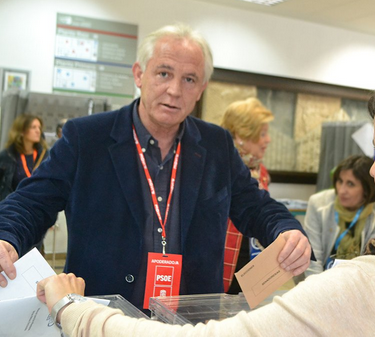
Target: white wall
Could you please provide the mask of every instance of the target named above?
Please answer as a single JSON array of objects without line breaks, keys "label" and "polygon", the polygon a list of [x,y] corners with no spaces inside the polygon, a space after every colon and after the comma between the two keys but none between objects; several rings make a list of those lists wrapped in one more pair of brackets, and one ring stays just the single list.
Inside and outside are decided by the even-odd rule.
[{"label": "white wall", "polygon": [[[258,13],[238,10],[218,5],[187,0],[39,0],[0,0],[0,67],[18,68],[31,71],[31,91],[50,93],[52,88],[56,13],[64,13],[129,23],[139,25],[139,39],[163,25],[181,21],[190,24],[204,35],[210,44],[214,55],[214,66],[224,68],[258,73],[375,90],[375,36],[357,33],[341,29]],[[271,184],[271,194],[277,198],[288,198],[307,199],[309,195],[315,191],[315,186]]]}]

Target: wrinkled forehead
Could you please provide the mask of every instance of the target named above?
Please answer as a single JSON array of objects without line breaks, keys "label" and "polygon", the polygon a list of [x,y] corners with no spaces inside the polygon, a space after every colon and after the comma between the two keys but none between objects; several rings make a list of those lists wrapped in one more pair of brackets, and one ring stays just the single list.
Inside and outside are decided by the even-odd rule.
[{"label": "wrinkled forehead", "polygon": [[204,54],[202,49],[200,45],[196,42],[192,40],[185,37],[179,37],[168,36],[161,38],[156,42],[154,52],[152,56],[154,57],[158,54],[171,53],[176,54],[180,53],[187,54],[195,58],[204,60]]}]

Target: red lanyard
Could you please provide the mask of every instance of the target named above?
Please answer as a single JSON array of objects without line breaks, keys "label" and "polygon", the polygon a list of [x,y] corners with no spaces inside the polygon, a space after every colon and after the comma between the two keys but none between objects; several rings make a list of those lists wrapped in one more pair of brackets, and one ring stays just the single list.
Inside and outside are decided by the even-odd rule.
[{"label": "red lanyard", "polygon": [[[30,177],[31,175],[31,174],[28,168],[25,156],[24,154],[20,154],[21,159],[24,171],[25,172],[27,177]],[[37,156],[37,152],[34,148],[33,153],[33,161],[35,164],[35,161]]]},{"label": "red lanyard", "polygon": [[174,158],[171,176],[170,185],[170,190],[167,202],[164,222],[163,222],[160,211],[159,205],[156,197],[154,185],[147,166],[145,158],[138,139],[134,126],[133,127],[133,134],[139,157],[143,167],[145,174],[150,190],[154,208],[159,220],[159,222],[162,228],[162,238],[163,254],[165,254],[166,240],[166,234],[165,227],[167,220],[170,208],[171,200],[175,184],[181,148],[181,142],[178,143],[177,150]]}]

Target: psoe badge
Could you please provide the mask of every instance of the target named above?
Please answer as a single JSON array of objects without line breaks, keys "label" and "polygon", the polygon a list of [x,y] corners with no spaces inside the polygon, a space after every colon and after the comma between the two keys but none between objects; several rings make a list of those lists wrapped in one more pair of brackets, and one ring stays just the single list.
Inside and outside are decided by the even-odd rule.
[{"label": "psoe badge", "polygon": [[146,280],[145,293],[143,308],[148,309],[150,297],[171,296],[179,295],[182,264],[182,255],[172,254],[164,255],[160,253],[148,253],[148,259]]}]

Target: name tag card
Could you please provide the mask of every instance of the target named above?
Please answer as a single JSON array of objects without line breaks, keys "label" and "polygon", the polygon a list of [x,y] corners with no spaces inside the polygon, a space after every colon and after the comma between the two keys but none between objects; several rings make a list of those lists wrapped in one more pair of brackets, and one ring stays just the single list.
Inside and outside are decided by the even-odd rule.
[{"label": "name tag card", "polygon": [[174,254],[168,254],[164,255],[160,253],[148,253],[148,258],[146,282],[144,303],[143,308],[148,310],[150,297],[171,296],[179,295],[181,275],[182,265],[182,255]]}]

